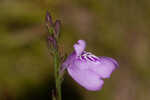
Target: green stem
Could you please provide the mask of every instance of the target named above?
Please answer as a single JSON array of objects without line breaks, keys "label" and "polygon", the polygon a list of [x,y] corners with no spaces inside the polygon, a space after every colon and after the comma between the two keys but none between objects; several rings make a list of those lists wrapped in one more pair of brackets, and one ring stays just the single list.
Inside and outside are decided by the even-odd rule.
[{"label": "green stem", "polygon": [[56,91],[56,100],[62,100],[61,97],[61,81],[59,72],[60,70],[60,59],[58,51],[59,50],[55,50],[54,55],[54,69],[55,77]]}]

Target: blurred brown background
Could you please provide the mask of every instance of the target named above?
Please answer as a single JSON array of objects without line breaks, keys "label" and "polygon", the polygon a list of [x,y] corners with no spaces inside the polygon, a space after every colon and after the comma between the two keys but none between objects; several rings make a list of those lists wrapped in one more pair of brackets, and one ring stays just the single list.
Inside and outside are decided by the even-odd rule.
[{"label": "blurred brown background", "polygon": [[84,39],[87,43],[87,50],[98,56],[107,56],[112,57],[118,60],[120,67],[112,75],[111,79],[106,80],[103,89],[97,92],[91,92],[87,91],[78,85],[70,76],[66,75],[63,85],[63,100],[150,100],[150,51],[150,0],[0,0],[0,100],[51,100],[51,90],[54,85],[52,59],[47,48],[46,39],[45,16],[47,8],[52,13],[53,19],[60,19],[62,23],[61,32],[61,42],[64,46],[64,51],[69,54],[73,49],[73,44],[79,39]]}]

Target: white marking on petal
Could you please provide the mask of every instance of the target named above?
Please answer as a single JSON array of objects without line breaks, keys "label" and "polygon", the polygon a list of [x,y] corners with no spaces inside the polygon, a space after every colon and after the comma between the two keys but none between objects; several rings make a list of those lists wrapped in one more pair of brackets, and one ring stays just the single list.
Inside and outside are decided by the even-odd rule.
[{"label": "white marking on petal", "polygon": [[97,62],[99,58],[90,52],[88,52],[84,51],[82,55],[79,56],[80,61],[81,60],[85,60],[88,61]]}]

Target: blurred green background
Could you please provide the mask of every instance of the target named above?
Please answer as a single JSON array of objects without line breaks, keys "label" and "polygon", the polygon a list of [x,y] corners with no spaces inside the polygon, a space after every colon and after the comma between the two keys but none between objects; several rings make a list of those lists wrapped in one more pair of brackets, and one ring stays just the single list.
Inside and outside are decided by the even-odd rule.
[{"label": "blurred green background", "polygon": [[86,40],[87,44],[87,50],[99,56],[107,56],[115,58],[119,62],[120,66],[112,75],[111,79],[105,80],[105,84],[101,91],[95,92],[91,92],[87,91],[81,87],[67,74],[63,84],[63,100],[150,100],[150,52],[150,1],[148,0],[0,0],[0,100],[51,100],[51,90],[54,85],[52,59],[47,48],[46,37],[45,16],[47,8],[51,13],[54,19],[60,19],[62,23],[61,32],[61,45],[64,49],[64,52],[69,54],[73,49],[73,45],[77,40],[82,39]]}]

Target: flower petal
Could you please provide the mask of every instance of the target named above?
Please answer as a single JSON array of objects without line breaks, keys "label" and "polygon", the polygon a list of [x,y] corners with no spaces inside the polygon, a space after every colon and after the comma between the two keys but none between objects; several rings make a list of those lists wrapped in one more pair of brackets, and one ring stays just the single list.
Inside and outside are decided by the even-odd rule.
[{"label": "flower petal", "polygon": [[73,63],[77,66],[78,66],[79,69],[84,70],[90,70],[97,74],[98,75],[102,78],[109,78],[111,74],[115,69],[118,65],[117,61],[109,57],[99,57],[97,61],[97,58],[95,61],[89,60],[81,60],[77,59],[79,60]]},{"label": "flower petal", "polygon": [[75,81],[88,90],[93,91],[100,90],[102,87],[104,83],[104,81],[100,79],[100,77],[98,75],[91,71],[87,69],[88,70],[82,70],[78,68],[80,66],[71,66],[73,67],[68,67],[67,69],[70,75]]},{"label": "flower petal", "polygon": [[71,66],[76,57],[76,53],[74,52],[72,52],[67,58],[65,61],[64,63],[63,61],[62,68],[66,68],[70,66],[70,64]]},{"label": "flower petal", "polygon": [[84,40],[78,40],[77,44],[74,44],[74,48],[77,56],[80,56],[81,54],[84,50],[86,46],[86,44]]},{"label": "flower petal", "polygon": [[109,57],[100,57],[99,59],[99,63],[94,64],[91,69],[91,67],[89,68],[98,74],[103,78],[110,78],[111,73],[113,72],[118,65],[117,61]]}]

